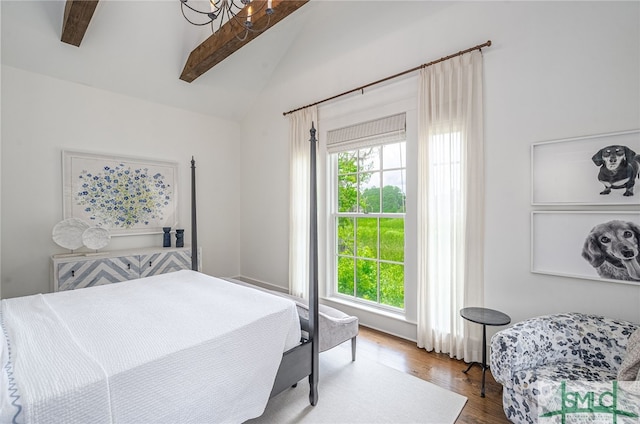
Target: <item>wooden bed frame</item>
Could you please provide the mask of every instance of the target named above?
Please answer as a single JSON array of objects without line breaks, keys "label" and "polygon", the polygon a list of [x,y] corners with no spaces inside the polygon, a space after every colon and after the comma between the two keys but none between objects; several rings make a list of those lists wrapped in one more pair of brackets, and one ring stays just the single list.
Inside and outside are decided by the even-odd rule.
[{"label": "wooden bed frame", "polygon": [[[295,387],[299,381],[307,377],[310,385],[309,400],[310,404],[316,406],[318,399],[319,364],[319,354],[318,333],[319,326],[318,303],[318,269],[317,214],[317,179],[316,174],[317,148],[316,130],[313,123],[310,130],[310,238],[309,253],[310,257],[309,282],[309,320],[300,318],[301,329],[308,334],[308,338],[302,340],[301,344],[284,353],[277,373],[270,397],[273,397],[290,387]],[[198,271],[196,205],[196,192],[195,161],[193,156],[191,162],[192,178],[191,233],[192,253],[192,269]]]}]

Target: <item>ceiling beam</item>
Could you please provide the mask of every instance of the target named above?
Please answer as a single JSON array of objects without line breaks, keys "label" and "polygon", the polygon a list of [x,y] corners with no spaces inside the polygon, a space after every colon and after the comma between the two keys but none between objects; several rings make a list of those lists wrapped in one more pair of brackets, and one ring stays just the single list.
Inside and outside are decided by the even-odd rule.
[{"label": "ceiling beam", "polygon": [[[180,79],[190,83],[261,34],[260,32],[250,32],[245,36],[245,28],[237,23],[227,22],[217,32],[213,34],[191,52],[183,69]],[[266,15],[266,7],[254,6],[261,10],[252,16],[253,27],[257,29],[264,28],[268,25],[267,30],[308,2],[310,0],[272,0],[273,15]],[[253,0],[252,4],[265,2],[268,0]]]},{"label": "ceiling beam", "polygon": [[93,15],[99,0],[67,0],[65,5],[61,41],[79,47]]}]

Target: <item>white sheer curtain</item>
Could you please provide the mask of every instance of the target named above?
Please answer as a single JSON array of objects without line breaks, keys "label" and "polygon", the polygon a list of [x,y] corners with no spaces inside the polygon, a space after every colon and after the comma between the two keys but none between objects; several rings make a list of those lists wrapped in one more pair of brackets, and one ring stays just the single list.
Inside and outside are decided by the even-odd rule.
[{"label": "white sheer curtain", "polygon": [[309,212],[310,173],[309,169],[310,153],[310,129],[313,121],[318,129],[317,112],[317,106],[313,106],[289,114],[290,168],[290,217],[289,240],[289,286],[290,294],[308,299],[309,257]]},{"label": "white sheer curtain", "polygon": [[481,325],[466,322],[459,314],[461,308],[469,306],[483,306],[484,180],[482,86],[482,54],[478,50],[422,69],[420,76],[419,103],[418,260],[418,346],[430,351],[442,352],[466,361],[481,361]]}]

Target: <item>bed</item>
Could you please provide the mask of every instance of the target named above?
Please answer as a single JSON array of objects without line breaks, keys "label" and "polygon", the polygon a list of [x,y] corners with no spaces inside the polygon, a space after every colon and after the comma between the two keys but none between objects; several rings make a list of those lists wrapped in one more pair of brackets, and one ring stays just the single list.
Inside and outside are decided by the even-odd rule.
[{"label": "bed", "polygon": [[[315,216],[316,204],[311,200],[311,254],[309,318],[301,321],[293,301],[199,273],[194,259],[193,269],[95,287],[2,300],[0,312],[0,359],[2,367],[0,383],[0,423],[60,422],[71,423],[185,423],[242,422],[261,415],[269,399],[305,378],[309,379],[309,402],[317,404],[318,363],[317,324],[318,320],[316,222]],[[192,242],[196,252],[195,191],[195,162],[192,158]],[[311,129],[311,198],[315,200],[315,130]],[[309,336],[301,339],[301,329]]]}]

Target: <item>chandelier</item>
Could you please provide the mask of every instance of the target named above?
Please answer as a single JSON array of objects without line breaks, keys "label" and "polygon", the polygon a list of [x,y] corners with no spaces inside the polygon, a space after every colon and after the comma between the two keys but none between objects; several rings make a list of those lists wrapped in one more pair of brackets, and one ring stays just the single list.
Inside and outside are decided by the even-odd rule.
[{"label": "chandelier", "polygon": [[[246,38],[249,32],[254,32],[258,33],[267,29],[269,25],[271,16],[274,12],[272,5],[272,0],[209,0],[210,7],[209,10],[202,11],[189,4],[189,0],[180,0],[182,13],[185,19],[193,25],[200,26],[210,25],[213,34],[218,33],[223,25],[228,22],[232,25],[236,25],[245,28],[244,38]],[[254,28],[254,23],[261,14],[266,14],[268,18],[266,24],[261,28]]]}]

